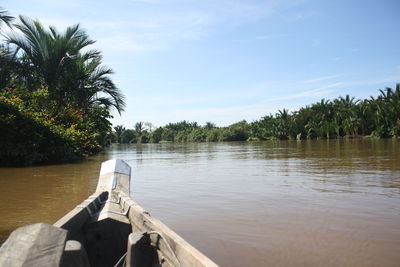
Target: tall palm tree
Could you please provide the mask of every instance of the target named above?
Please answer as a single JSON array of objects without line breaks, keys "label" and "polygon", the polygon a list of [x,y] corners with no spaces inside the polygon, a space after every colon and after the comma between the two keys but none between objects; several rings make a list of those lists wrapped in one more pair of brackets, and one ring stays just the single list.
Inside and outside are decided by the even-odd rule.
[{"label": "tall palm tree", "polygon": [[288,139],[291,137],[290,132],[292,128],[292,118],[287,109],[282,109],[284,110],[278,110],[278,112],[275,117],[276,118],[275,123],[276,121],[275,128],[275,134],[278,138],[283,139]]},{"label": "tall palm tree", "polygon": [[374,118],[376,123],[376,128],[375,132],[380,136],[386,137],[389,136],[397,135],[397,130],[399,126],[400,118],[400,85],[397,83],[395,91],[391,88],[385,88],[385,90],[380,90],[381,93],[372,103],[375,110],[374,114]]},{"label": "tall palm tree", "polygon": [[69,64],[77,55],[81,49],[94,43],[83,30],[80,29],[79,24],[67,28],[64,34],[59,34],[54,27],[50,27],[48,32],[39,21],[35,21],[27,17],[19,16],[20,23],[15,24],[15,27],[22,32],[22,36],[15,33],[10,33],[8,37],[8,42],[15,45],[23,51],[26,57],[30,60],[37,70],[44,82],[51,90],[56,91],[62,89],[59,88],[62,75],[66,70]]},{"label": "tall palm tree", "polygon": [[23,51],[23,57],[26,57],[34,67],[38,75],[44,84],[48,86],[49,90],[50,96],[57,101],[59,105],[72,105],[85,110],[92,105],[101,105],[107,108],[115,107],[119,113],[123,111],[125,104],[124,97],[109,77],[113,70],[101,65],[101,57],[100,52],[91,49],[83,54],[82,49],[95,43],[78,24],[67,28],[64,33],[59,33],[52,25],[47,31],[40,22],[23,16],[19,16],[20,22],[14,26],[21,31],[22,35],[11,33],[8,37],[8,43],[15,45]]}]

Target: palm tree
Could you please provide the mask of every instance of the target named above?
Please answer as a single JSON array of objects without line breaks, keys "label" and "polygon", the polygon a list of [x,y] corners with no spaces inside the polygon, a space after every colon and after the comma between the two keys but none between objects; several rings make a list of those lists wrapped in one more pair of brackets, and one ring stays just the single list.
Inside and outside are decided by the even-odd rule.
[{"label": "palm tree", "polygon": [[78,54],[81,49],[94,43],[87,35],[84,31],[80,29],[79,24],[67,28],[64,34],[59,34],[54,27],[50,27],[50,31],[45,30],[39,21],[34,21],[29,18],[23,16],[19,16],[20,22],[14,26],[22,32],[22,36],[12,33],[8,35],[8,43],[15,45],[23,51],[25,55],[35,67],[46,85],[53,91],[60,91],[60,81],[69,64]]},{"label": "palm tree", "polygon": [[397,135],[398,124],[400,120],[400,84],[397,84],[395,91],[391,88],[385,88],[385,90],[380,90],[381,94],[377,99],[370,100],[374,108],[374,118],[376,126],[374,133],[379,136],[384,137]]},{"label": "palm tree", "polygon": [[337,139],[343,135],[355,135],[358,133],[358,129],[361,124],[360,118],[358,116],[359,106],[360,100],[355,100],[355,98],[348,95],[344,97],[340,97],[333,101],[333,109],[335,112],[333,116],[333,125]]},{"label": "palm tree", "polygon": [[125,130],[125,126],[124,128],[122,125],[118,125],[114,127],[116,138],[117,142],[120,143],[122,142],[122,135]]},{"label": "palm tree", "polygon": [[289,139],[291,136],[290,132],[292,128],[292,119],[287,109],[282,109],[284,110],[278,110],[278,114],[277,112],[275,119],[276,117],[275,123],[276,121],[275,130],[275,136],[281,139]]},{"label": "palm tree", "polygon": [[204,126],[204,128],[209,130],[210,129],[216,128],[216,124],[209,121],[207,121]]},{"label": "palm tree", "polygon": [[307,136],[307,139],[319,138],[322,137],[323,133],[322,132],[322,128],[320,124],[321,123],[316,120],[311,120],[305,125],[305,129],[307,133],[306,138]]},{"label": "palm tree", "polygon": [[137,136],[140,136],[142,133],[144,129],[144,123],[142,122],[137,122],[134,127],[135,128],[135,132]]},{"label": "palm tree", "polygon": [[362,136],[366,135],[367,132],[369,127],[371,126],[372,122],[370,122],[371,116],[372,118],[371,110],[371,106],[368,100],[362,100],[364,101],[360,101],[356,106],[356,116],[359,120],[360,127],[361,133]]},{"label": "palm tree", "polygon": [[82,55],[78,54],[75,59],[70,65],[67,72],[64,76],[63,83],[66,90],[65,95],[70,103],[72,103],[78,108],[86,111],[93,105],[98,105],[103,106],[109,109],[113,107],[121,114],[125,106],[125,98],[110,78],[109,75],[113,74],[112,69],[101,65],[101,57],[100,53],[96,51],[92,51],[90,54]]},{"label": "palm tree", "polygon": [[314,104],[313,104],[311,108],[312,108],[318,117],[319,120],[330,120],[333,114],[332,109],[332,104],[329,100],[321,99],[321,101]]},{"label": "palm tree", "polygon": [[355,97],[350,97],[348,94],[344,97],[339,97],[339,102],[341,103],[342,107],[349,108],[351,108],[359,102],[361,100],[358,100],[354,101]]},{"label": "palm tree", "polygon": [[101,56],[99,51],[92,50],[82,53],[82,49],[94,43],[78,24],[67,28],[64,33],[60,33],[52,26],[47,30],[43,27],[39,21],[35,21],[23,16],[19,16],[20,23],[16,24],[16,28],[22,32],[22,36],[15,33],[8,34],[8,43],[14,45],[23,51],[23,57],[27,58],[44,84],[49,88],[49,93],[52,98],[57,101],[59,106],[66,105],[71,105],[81,109],[86,110],[93,105],[100,105],[104,106],[108,109],[115,107],[119,113],[124,109],[125,104],[124,97],[109,77],[109,75],[113,73],[111,69],[101,65]]}]

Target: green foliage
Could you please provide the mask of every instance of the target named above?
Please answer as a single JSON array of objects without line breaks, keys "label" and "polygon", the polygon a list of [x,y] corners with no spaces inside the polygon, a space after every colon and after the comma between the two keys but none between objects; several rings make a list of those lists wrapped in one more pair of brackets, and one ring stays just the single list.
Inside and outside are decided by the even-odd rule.
[{"label": "green foliage", "polygon": [[[116,87],[110,78],[112,70],[101,65],[101,52],[94,50],[87,50],[88,46],[94,43],[78,24],[67,28],[65,32],[59,33],[53,26],[46,30],[39,22],[20,15],[20,22],[14,25],[20,32],[12,31],[5,35],[7,42],[0,45],[0,130],[2,134],[0,141],[0,165],[23,165],[73,161],[98,152],[103,148],[111,143],[113,138],[122,142],[131,139],[126,133],[122,136],[123,130],[119,136],[111,134],[110,111],[113,107],[119,112],[123,111],[125,105],[124,97]],[[0,8],[0,27],[2,22],[10,26],[11,17]]]},{"label": "green foliage", "polygon": [[250,131],[249,130],[249,124],[245,121],[241,121],[239,122],[231,125],[227,127],[222,131],[219,141],[246,141],[249,136]]},{"label": "green foliage", "polygon": [[[13,45],[22,52],[18,61],[22,62],[27,61],[26,67],[29,71],[24,74],[28,76],[33,75],[40,83],[48,87],[51,98],[56,101],[59,106],[67,105],[86,111],[94,105],[99,105],[109,109],[113,107],[119,112],[123,111],[125,105],[124,97],[108,76],[113,73],[111,69],[101,65],[102,58],[100,51],[94,50],[82,51],[95,42],[82,30],[78,24],[67,28],[64,33],[59,33],[54,27],[50,27],[48,30],[43,27],[40,22],[23,16],[19,16],[20,22],[14,26],[23,34],[12,32],[7,36],[7,43]],[[32,87],[32,80],[22,76],[22,81],[27,81],[26,88]]]},{"label": "green foliage", "polygon": [[209,130],[208,129],[207,134],[206,141],[209,142],[216,142],[221,140],[221,133],[222,131],[220,129],[214,128]]},{"label": "green foliage", "polygon": [[122,143],[122,134],[125,130],[125,126],[124,128],[122,125],[118,125],[114,127],[115,132],[114,132],[113,136],[115,137],[113,141],[114,142],[118,143]]},{"label": "green foliage", "polygon": [[135,142],[135,132],[132,130],[128,129],[124,131],[123,131],[121,135],[121,143],[131,143]]},{"label": "green foliage", "polygon": [[151,133],[150,138],[150,142],[155,143],[160,143],[158,142],[162,141],[163,129],[164,128],[160,127],[158,128]]},{"label": "green foliage", "polygon": [[250,137],[246,140],[249,142],[258,142],[261,140],[259,138],[255,137]]},{"label": "green foliage", "polygon": [[105,146],[111,143],[111,124],[108,119],[110,118],[109,112],[103,107],[98,106],[94,107],[84,114],[80,111],[66,108],[60,108],[55,113],[55,102],[52,102],[46,88],[41,88],[31,93],[29,93],[24,89],[0,90],[0,99],[1,109],[0,124],[2,135],[0,142],[1,151],[0,156],[0,165],[25,165],[46,163],[53,162],[62,162],[73,161],[98,152]]},{"label": "green foliage", "polygon": [[187,142],[205,142],[207,138],[207,133],[205,129],[201,128],[193,128],[187,136]]},{"label": "green foliage", "polygon": [[[146,132],[146,138],[136,138],[134,142],[152,142],[156,143],[163,142],[206,142],[229,141],[257,141],[279,139],[291,139],[295,140],[308,139],[354,138],[364,136],[380,138],[400,136],[400,84],[397,84],[396,89],[387,88],[380,91],[380,95],[376,98],[361,101],[347,95],[330,101],[325,99],[290,113],[287,109],[279,110],[277,114],[264,116],[259,120],[249,123],[242,121],[226,127],[217,127],[209,121],[203,127],[195,122],[182,121],[175,123],[170,123],[153,131]],[[140,132],[141,127],[144,123],[136,123],[134,132]]]},{"label": "green foliage", "polygon": [[0,130],[2,134],[0,145],[0,153],[1,165],[13,165],[22,163],[27,164],[70,161],[79,159],[82,155],[74,149],[72,144],[73,140],[66,137],[69,135],[74,135],[74,133],[69,133],[61,134],[57,127],[52,127],[47,124],[39,117],[22,112],[18,109],[17,105],[4,101],[0,101]]}]

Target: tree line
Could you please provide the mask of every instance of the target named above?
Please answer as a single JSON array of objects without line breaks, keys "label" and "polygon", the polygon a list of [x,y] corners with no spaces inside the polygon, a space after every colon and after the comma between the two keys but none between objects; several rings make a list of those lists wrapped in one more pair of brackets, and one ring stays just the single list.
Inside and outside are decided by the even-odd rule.
[{"label": "tree line", "polygon": [[170,123],[164,126],[156,128],[148,123],[137,122],[132,130],[119,125],[113,128],[113,142],[120,143],[144,143],[175,142],[207,142],[230,141],[260,141],[274,139],[286,140],[291,139],[326,139],[370,137],[379,138],[400,137],[400,83],[394,89],[390,88],[379,90],[380,94],[376,97],[371,97],[370,99],[358,100],[348,95],[331,100],[322,99],[318,102],[291,112],[286,109],[280,110],[274,115],[267,115],[253,122],[241,121],[226,127],[217,127],[214,123],[208,122],[202,126],[195,122],[184,121],[175,123]]},{"label": "tree line", "polygon": [[112,70],[102,64],[102,55],[100,51],[89,48],[95,43],[78,24],[68,27],[62,33],[52,26],[46,28],[37,20],[33,20],[24,16],[13,17],[5,10],[0,7],[0,31],[2,39],[0,45],[0,165],[17,164],[33,164],[76,160],[97,152],[110,143],[112,126],[110,122],[112,108],[121,113],[125,106],[124,96],[111,79]]}]

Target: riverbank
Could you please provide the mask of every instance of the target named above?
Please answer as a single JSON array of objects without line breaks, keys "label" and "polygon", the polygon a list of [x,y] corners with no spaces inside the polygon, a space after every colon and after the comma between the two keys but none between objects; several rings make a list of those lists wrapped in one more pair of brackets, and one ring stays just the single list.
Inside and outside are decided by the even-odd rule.
[{"label": "riverbank", "polygon": [[362,138],[391,138],[400,136],[400,84],[397,84],[395,89],[388,88],[379,91],[379,95],[370,99],[358,100],[348,95],[331,100],[322,99],[321,101],[291,112],[285,109],[279,111],[274,115],[267,115],[258,120],[251,122],[243,120],[225,127],[217,127],[214,123],[208,122],[202,125],[196,122],[183,121],[175,123],[170,123],[164,126],[156,128],[150,123],[137,122],[132,129],[127,129],[121,125],[114,127],[113,136],[113,142],[124,143],[194,142],[241,141],[259,141],[275,139],[284,140],[323,139]]}]

